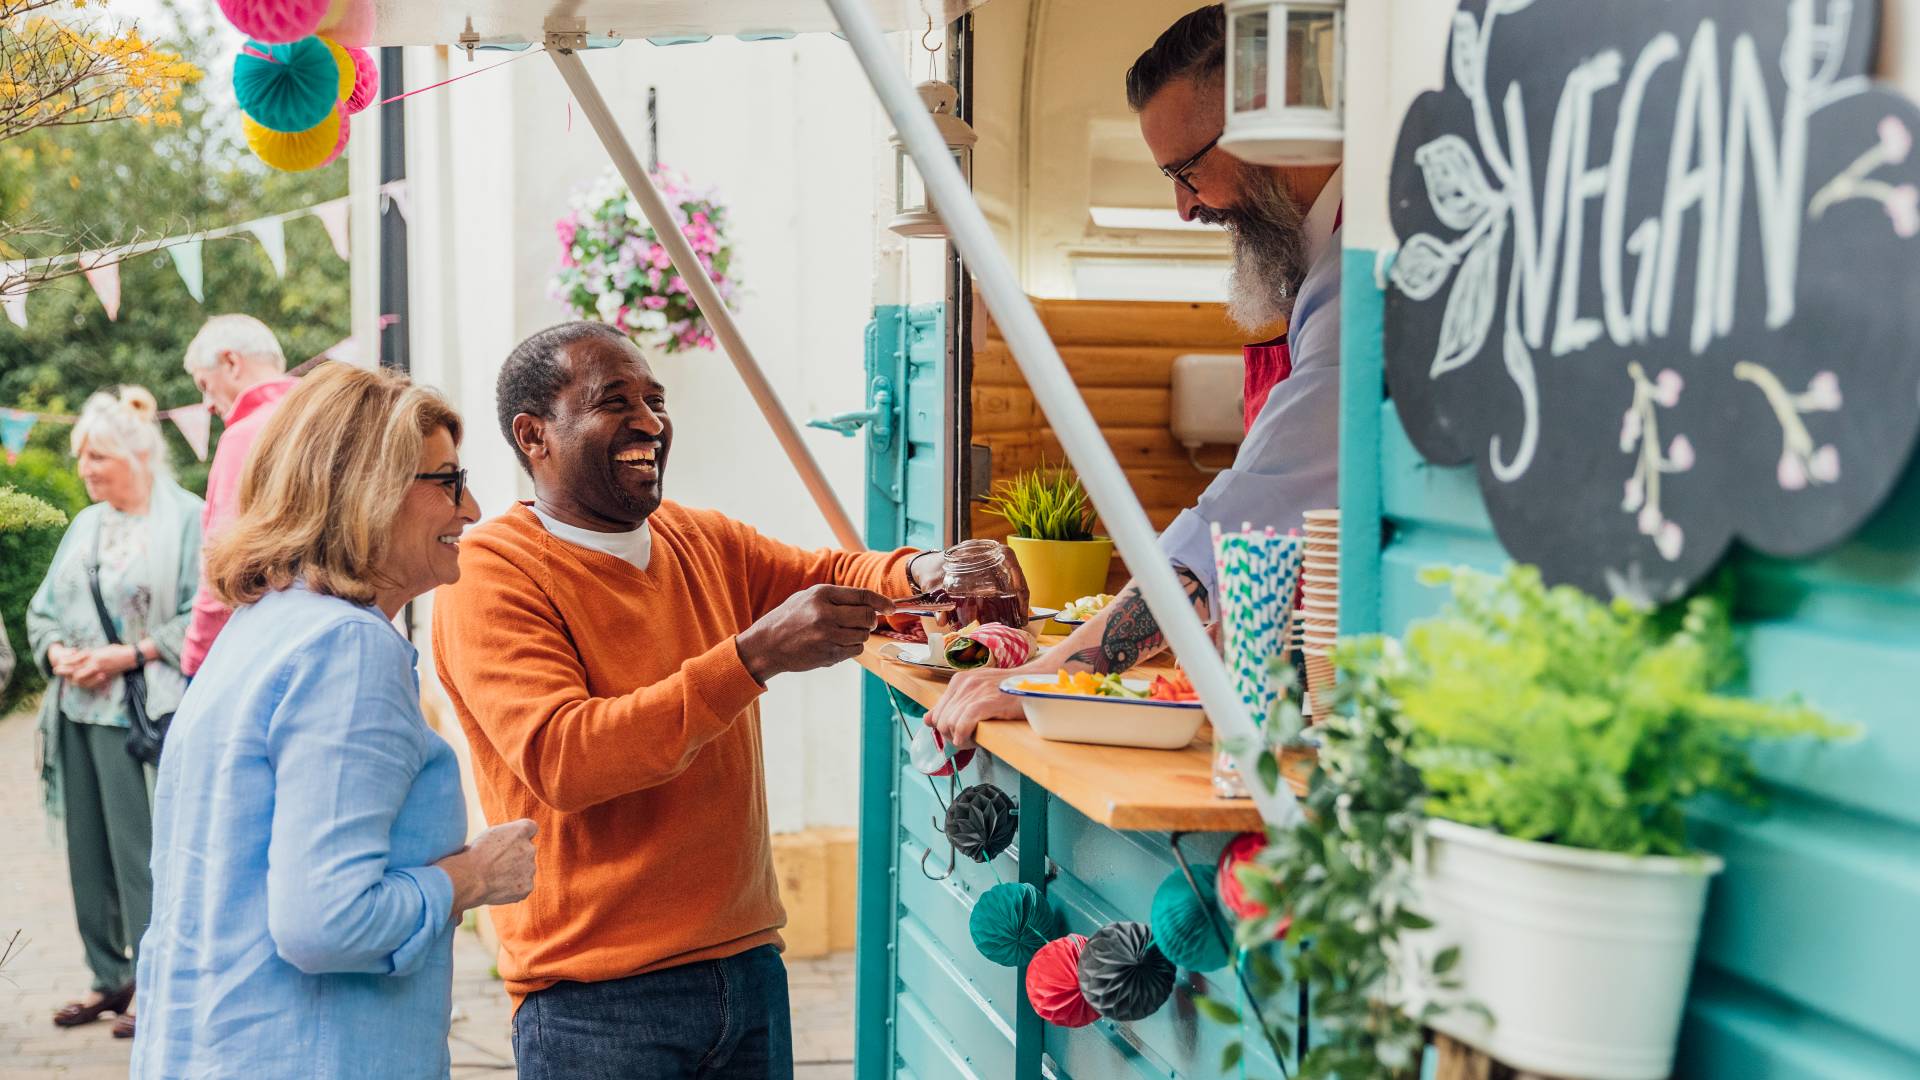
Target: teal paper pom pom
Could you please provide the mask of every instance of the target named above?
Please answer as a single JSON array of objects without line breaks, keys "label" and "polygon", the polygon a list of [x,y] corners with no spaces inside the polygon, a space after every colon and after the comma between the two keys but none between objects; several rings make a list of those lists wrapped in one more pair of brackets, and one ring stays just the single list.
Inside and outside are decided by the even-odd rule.
[{"label": "teal paper pom pom", "polygon": [[1167,876],[1155,892],[1150,909],[1150,925],[1154,941],[1163,954],[1179,967],[1194,971],[1212,971],[1225,966],[1230,961],[1230,952],[1224,940],[1227,931],[1218,922],[1214,868],[1202,867],[1194,871],[1199,898],[1188,884],[1183,874],[1176,870]]},{"label": "teal paper pom pom", "polygon": [[1016,967],[1030,959],[1037,950],[1065,932],[1063,920],[1037,887],[1026,883],[1003,883],[988,889],[975,904],[969,922],[970,935],[979,953],[1000,966]]},{"label": "teal paper pom pom", "polygon": [[[235,58],[232,80],[235,98],[243,112],[264,128],[281,133],[304,132],[323,122],[333,113],[340,99],[341,72],[332,52],[321,39],[311,36],[286,44],[268,45],[250,41],[247,50]],[[266,60],[253,52],[270,56]]]}]

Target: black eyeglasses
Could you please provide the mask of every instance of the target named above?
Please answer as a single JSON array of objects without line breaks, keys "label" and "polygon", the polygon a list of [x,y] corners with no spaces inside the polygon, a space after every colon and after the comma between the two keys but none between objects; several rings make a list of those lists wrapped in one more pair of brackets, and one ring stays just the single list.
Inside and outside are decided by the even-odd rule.
[{"label": "black eyeglasses", "polygon": [[1223,135],[1223,130],[1197,152],[1181,163],[1171,166],[1162,166],[1160,170],[1164,175],[1187,190],[1193,195],[1198,196],[1198,190],[1187,176],[1203,158],[1215,148]]},{"label": "black eyeglasses", "polygon": [[454,506],[461,507],[468,480],[468,471],[462,467],[430,473],[418,473],[413,477],[417,480],[430,481],[445,485],[451,485],[450,491]]}]

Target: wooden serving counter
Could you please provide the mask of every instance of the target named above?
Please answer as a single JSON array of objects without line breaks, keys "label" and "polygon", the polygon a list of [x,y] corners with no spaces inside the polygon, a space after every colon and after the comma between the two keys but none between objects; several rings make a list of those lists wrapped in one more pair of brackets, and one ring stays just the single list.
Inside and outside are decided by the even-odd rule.
[{"label": "wooden serving counter", "polygon": [[[1181,750],[1155,750],[1058,742],[1040,738],[1024,720],[982,722],[975,737],[979,747],[1102,826],[1118,830],[1239,832],[1262,829],[1262,822],[1251,800],[1216,798],[1211,786],[1212,728],[1205,725],[1193,743]],[[931,710],[946,690],[947,680],[885,657],[881,651],[894,642],[875,635],[857,660],[861,666],[919,705]],[[1297,795],[1303,795],[1313,762],[1311,751],[1289,751],[1282,757],[1282,775]],[[1148,664],[1136,672],[1147,675],[1171,670],[1170,666]],[[1043,647],[1056,639],[1043,639]]]}]

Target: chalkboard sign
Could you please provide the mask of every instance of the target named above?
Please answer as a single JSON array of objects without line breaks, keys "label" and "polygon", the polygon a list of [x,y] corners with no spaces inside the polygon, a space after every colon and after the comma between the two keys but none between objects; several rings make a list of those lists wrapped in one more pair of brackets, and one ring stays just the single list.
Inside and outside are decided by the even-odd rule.
[{"label": "chalkboard sign", "polygon": [[1734,540],[1775,556],[1802,556],[1839,542],[1865,521],[1905,470],[1920,423],[1920,108],[1868,78],[1880,9],[1869,0],[1463,0],[1451,30],[1443,91],[1423,94],[1408,112],[1393,158],[1389,211],[1400,244],[1390,268],[1385,326],[1389,391],[1414,446],[1438,464],[1474,464],[1499,538],[1514,557],[1596,594],[1669,599],[1706,574]]}]

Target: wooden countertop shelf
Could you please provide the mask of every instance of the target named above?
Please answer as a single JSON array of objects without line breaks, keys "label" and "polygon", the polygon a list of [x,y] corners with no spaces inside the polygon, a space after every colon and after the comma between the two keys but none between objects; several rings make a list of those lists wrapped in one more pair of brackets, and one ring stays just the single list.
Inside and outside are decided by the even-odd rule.
[{"label": "wooden countertop shelf", "polygon": [[[1251,799],[1220,799],[1211,788],[1211,727],[1204,727],[1194,742],[1184,749],[1167,751],[1058,742],[1040,738],[1025,721],[985,721],[975,737],[979,747],[1068,803],[1091,820],[1112,829],[1159,831],[1251,831],[1263,827]],[[946,689],[946,680],[884,658],[880,651],[892,641],[874,636],[857,659],[860,665],[923,707],[932,709]],[[1311,751],[1288,751],[1282,758],[1282,775],[1297,794],[1303,796],[1313,762]],[[1146,665],[1144,674],[1157,669]]]}]

